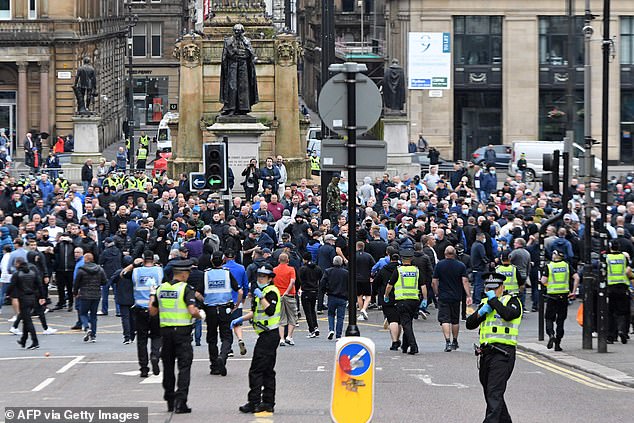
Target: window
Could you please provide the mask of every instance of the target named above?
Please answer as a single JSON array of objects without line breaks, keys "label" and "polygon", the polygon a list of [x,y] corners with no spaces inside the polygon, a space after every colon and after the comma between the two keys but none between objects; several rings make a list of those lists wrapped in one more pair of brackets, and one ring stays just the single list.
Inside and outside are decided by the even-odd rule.
[{"label": "window", "polygon": [[133,27],[133,57],[147,57],[146,48],[146,23],[137,23],[137,25]]},{"label": "window", "polygon": [[498,65],[502,63],[502,16],[456,16],[454,22],[454,43],[455,47],[454,62],[459,65]]},{"label": "window", "polygon": [[11,0],[0,0],[0,20],[7,20],[11,19]]},{"label": "window", "polygon": [[28,19],[37,19],[37,5],[36,7],[37,0],[28,0],[29,2]]},{"label": "window", "polygon": [[[539,48],[540,64],[556,66],[568,66],[567,54],[568,26],[567,16],[543,16],[539,18]],[[584,42],[582,30],[584,23],[584,18],[578,15],[575,19],[575,37],[574,54],[575,60],[574,64],[581,66],[584,62]]]},{"label": "window", "polygon": [[161,41],[162,29],[162,25],[159,23],[151,23],[151,57],[162,57],[162,45]]},{"label": "window", "polygon": [[[560,141],[564,138],[568,124],[567,98],[564,90],[544,90],[540,90],[539,109],[539,139],[547,141]],[[574,138],[577,140],[583,140],[584,105],[583,98],[584,95],[583,90],[576,89],[575,94],[574,114],[573,118]]]},{"label": "window", "polygon": [[342,0],[342,11],[345,12],[354,12],[356,0]]},{"label": "window", "polygon": [[168,109],[168,95],[169,77],[136,77],[133,79],[134,101],[134,118],[135,122],[145,122],[145,124],[158,124],[162,119],[164,114]]},{"label": "window", "polygon": [[634,17],[622,17],[620,22],[621,34],[620,42],[621,50],[621,64],[628,65],[634,64]]}]

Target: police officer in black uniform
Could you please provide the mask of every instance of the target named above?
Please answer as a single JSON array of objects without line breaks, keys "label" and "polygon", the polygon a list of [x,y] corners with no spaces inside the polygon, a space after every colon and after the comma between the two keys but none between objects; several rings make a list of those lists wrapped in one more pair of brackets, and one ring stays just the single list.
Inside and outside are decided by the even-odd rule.
[{"label": "police officer in black uniform", "polygon": [[466,327],[471,330],[480,327],[480,346],[476,348],[476,355],[480,355],[479,368],[479,377],[484,393],[487,405],[484,423],[512,422],[504,399],[504,395],[508,381],[514,369],[517,340],[522,314],[522,307],[519,298],[515,295],[504,294],[504,287],[505,275],[497,273],[484,273],[483,278],[485,286],[485,295],[476,311],[467,318]]},{"label": "police officer in black uniform", "polygon": [[[187,282],[192,264],[191,260],[180,260],[173,263],[173,280],[163,283],[159,288],[151,291],[150,306],[150,315],[154,316],[158,314],[160,322],[160,328],[163,341],[161,356],[163,363],[163,379],[164,397],[168,405],[168,411],[178,413],[190,413],[192,409],[187,406],[187,399],[190,381],[190,372],[193,359],[192,336],[193,318],[205,319],[205,313],[195,306],[196,302],[195,291]],[[178,362],[178,386],[175,392],[176,379],[174,373],[176,359]]]}]

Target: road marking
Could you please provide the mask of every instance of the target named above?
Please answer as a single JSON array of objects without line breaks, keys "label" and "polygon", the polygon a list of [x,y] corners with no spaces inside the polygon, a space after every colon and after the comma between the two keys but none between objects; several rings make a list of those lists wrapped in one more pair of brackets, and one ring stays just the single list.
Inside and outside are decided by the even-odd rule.
[{"label": "road marking", "polygon": [[606,383],[600,381],[576,371],[568,369],[552,363],[543,360],[533,355],[518,351],[516,354],[522,359],[537,366],[576,382],[592,388],[602,390],[625,391],[632,391],[631,388],[616,386]]},{"label": "road marking", "polygon": [[32,392],[38,392],[44,389],[45,388],[55,380],[55,378],[47,378],[41,383],[39,385],[32,389]]},{"label": "road marking", "polygon": [[75,365],[79,363],[83,358],[84,360],[85,356],[78,356],[72,360],[64,366],[57,371],[56,373],[61,374],[65,373],[67,371]]},{"label": "road marking", "polygon": [[140,384],[158,384],[162,383],[162,376],[158,375],[150,375],[149,377],[140,382]]},{"label": "road marking", "polygon": [[[106,360],[96,360],[94,361],[85,361],[80,364],[134,364],[139,362],[135,360],[114,360],[110,361]],[[251,358],[228,358],[227,362],[246,361],[251,361]],[[194,359],[193,362],[209,362],[209,359],[204,359]]]},{"label": "road marking", "polygon": [[414,368],[410,369],[406,368],[401,368],[402,371],[406,371],[421,372],[425,371],[425,369],[423,368]]},{"label": "road marking", "polygon": [[0,358],[0,361],[27,360],[30,360],[35,359],[40,360],[61,359],[63,359],[74,358],[78,356],[53,356],[53,355],[48,357],[34,356],[9,357],[6,357]]},{"label": "road marking", "polygon": [[426,384],[427,385],[437,387],[454,387],[460,389],[470,388],[468,386],[460,383],[446,384],[442,384],[434,383],[429,375],[410,375],[420,380]]},{"label": "road marking", "polygon": [[114,373],[115,375],[132,376],[137,376],[141,373],[140,372],[139,370],[133,370],[135,371],[118,372]]},{"label": "road marking", "polygon": [[317,369],[315,370],[300,370],[300,372],[325,372],[325,366],[317,366]]}]

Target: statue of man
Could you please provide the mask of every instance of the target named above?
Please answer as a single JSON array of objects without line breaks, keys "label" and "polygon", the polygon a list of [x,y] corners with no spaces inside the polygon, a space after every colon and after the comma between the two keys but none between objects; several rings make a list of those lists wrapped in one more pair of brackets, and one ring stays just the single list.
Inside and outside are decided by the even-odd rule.
[{"label": "statue of man", "polygon": [[402,111],[405,101],[405,78],[403,68],[399,65],[399,61],[397,59],[393,59],[391,65],[386,69],[385,69],[383,81],[383,98],[385,107],[394,111]]},{"label": "statue of man", "polygon": [[78,114],[83,115],[90,114],[90,107],[92,100],[96,95],[96,75],[94,67],[90,64],[90,60],[88,57],[84,57],[82,66],[80,66],[77,72],[73,88],[77,102],[77,110]]},{"label": "statue of man", "polygon": [[220,101],[224,104],[221,115],[247,115],[251,110],[251,106],[259,102],[255,69],[255,53],[250,40],[244,36],[245,29],[241,23],[233,26],[233,35],[224,39],[220,81]]}]

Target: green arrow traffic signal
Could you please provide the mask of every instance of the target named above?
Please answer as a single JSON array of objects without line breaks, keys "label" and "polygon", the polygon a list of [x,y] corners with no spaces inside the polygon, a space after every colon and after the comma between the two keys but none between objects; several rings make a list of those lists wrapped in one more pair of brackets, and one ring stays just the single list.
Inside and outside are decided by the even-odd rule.
[{"label": "green arrow traffic signal", "polygon": [[209,184],[213,186],[213,185],[220,184],[222,183],[222,179],[218,178],[217,179],[212,177],[212,178],[209,179]]}]

